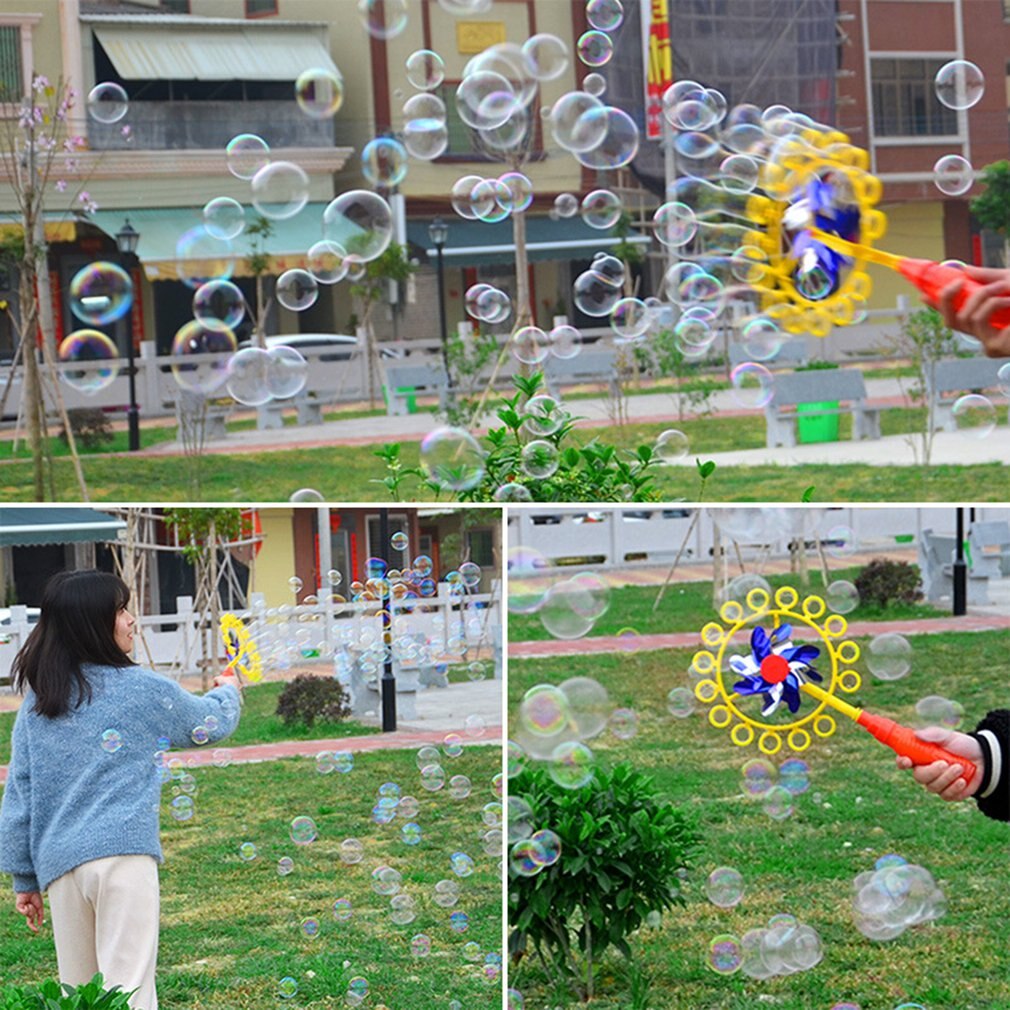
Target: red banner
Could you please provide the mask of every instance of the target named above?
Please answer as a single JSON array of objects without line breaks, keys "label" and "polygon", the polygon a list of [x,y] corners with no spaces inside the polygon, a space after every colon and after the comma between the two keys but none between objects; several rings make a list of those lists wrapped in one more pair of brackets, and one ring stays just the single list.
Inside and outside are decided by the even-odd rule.
[{"label": "red banner", "polygon": [[670,42],[668,0],[651,0],[650,4],[642,3],[643,21],[647,20],[647,24],[643,23],[643,61],[645,72],[645,90],[646,130],[648,139],[659,139],[663,136],[662,112],[662,96],[673,82],[672,53]]}]

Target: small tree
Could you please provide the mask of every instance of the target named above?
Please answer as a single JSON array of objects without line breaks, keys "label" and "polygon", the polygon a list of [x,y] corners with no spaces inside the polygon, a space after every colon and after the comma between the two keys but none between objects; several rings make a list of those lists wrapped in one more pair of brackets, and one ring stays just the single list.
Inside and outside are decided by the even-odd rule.
[{"label": "small tree", "polygon": [[363,276],[350,287],[351,295],[359,301],[361,326],[365,333],[367,362],[367,377],[370,407],[375,408],[376,394],[375,382],[377,367],[377,350],[372,319],[372,311],[385,294],[389,283],[404,283],[417,268],[409,259],[406,247],[394,242],[377,258],[366,263]]},{"label": "small tree", "polygon": [[273,223],[263,215],[258,215],[246,228],[244,233],[252,239],[250,254],[247,258],[247,264],[255,282],[255,304],[252,322],[253,326],[252,342],[254,346],[265,347],[265,331],[266,319],[274,299],[265,295],[265,278],[272,273],[272,256],[264,250],[264,243],[273,235]]},{"label": "small tree", "polygon": [[183,557],[193,566],[196,586],[193,609],[200,617],[198,630],[201,653],[200,667],[202,689],[207,690],[210,680],[210,671],[215,668],[219,651],[218,630],[220,621],[221,603],[218,588],[220,573],[218,560],[220,550],[230,541],[237,539],[242,529],[242,509],[200,508],[175,508],[164,511],[165,524],[176,532]]},{"label": "small tree", "polygon": [[970,210],[982,226],[1001,235],[1004,241],[1004,266],[1010,267],[1010,162],[1004,160],[987,165],[982,171],[981,181],[986,187],[984,192],[970,202]]}]

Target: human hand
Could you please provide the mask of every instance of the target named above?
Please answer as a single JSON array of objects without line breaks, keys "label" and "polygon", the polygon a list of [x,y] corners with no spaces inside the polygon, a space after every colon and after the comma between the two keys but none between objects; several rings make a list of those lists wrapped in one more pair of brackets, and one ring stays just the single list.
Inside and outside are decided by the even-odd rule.
[{"label": "human hand", "polygon": [[974,763],[976,770],[967,784],[962,777],[963,765],[940,760],[927,765],[914,766],[909,758],[902,756],[897,757],[897,766],[904,770],[913,769],[913,777],[929,791],[948,801],[965,799],[975,794],[980,787],[984,774],[982,749],[978,742],[971,736],[941,727],[935,726],[916,731],[915,735],[920,739],[939,745],[955,755],[964,757]]},{"label": "human hand", "polygon": [[960,309],[955,308],[954,302],[965,281],[959,278],[943,288],[939,295],[937,307],[949,327],[976,337],[982,342],[988,357],[1010,357],[1010,327],[999,329],[990,323],[993,312],[1010,310],[1010,270],[964,266],[963,271],[967,278],[981,285],[967,297]]},{"label": "human hand", "polygon": [[40,926],[44,924],[44,907],[41,893],[35,891],[31,892],[16,892],[16,909],[17,913],[25,916],[28,928],[37,934]]},{"label": "human hand", "polygon": [[242,684],[230,665],[225,671],[214,679],[213,684],[215,687],[229,685],[233,686],[241,692]]}]

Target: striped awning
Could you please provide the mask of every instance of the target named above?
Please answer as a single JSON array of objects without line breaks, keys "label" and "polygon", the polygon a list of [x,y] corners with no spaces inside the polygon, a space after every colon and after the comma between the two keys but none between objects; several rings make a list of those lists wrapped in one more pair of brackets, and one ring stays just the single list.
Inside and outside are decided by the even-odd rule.
[{"label": "striped awning", "polygon": [[81,507],[3,506],[0,510],[0,547],[17,546],[33,546],[82,542],[103,542],[116,540],[120,530],[125,530],[127,524],[122,520],[94,509]]}]

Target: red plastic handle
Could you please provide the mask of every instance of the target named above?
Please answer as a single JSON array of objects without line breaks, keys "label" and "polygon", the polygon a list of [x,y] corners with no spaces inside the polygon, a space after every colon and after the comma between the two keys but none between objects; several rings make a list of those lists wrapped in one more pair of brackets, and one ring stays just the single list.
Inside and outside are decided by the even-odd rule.
[{"label": "red plastic handle", "polygon": [[[960,279],[964,282],[952,301],[955,309],[959,312],[969,297],[983,285],[967,277],[962,269],[951,266],[946,266],[927,260],[909,258],[902,260],[899,269],[903,276],[916,286],[930,304],[936,307],[941,290],[955,280]],[[1010,326],[1010,309],[1002,309],[995,312],[990,316],[989,323],[994,329],[1001,330]]]},{"label": "red plastic handle", "polygon": [[947,750],[939,745],[922,740],[916,736],[914,731],[887,718],[862,712],[857,721],[877,739],[898,754],[907,757],[917,766],[924,766],[939,760],[952,764],[959,764],[962,768],[961,778],[970,783],[976,771],[976,766],[971,760]]}]

